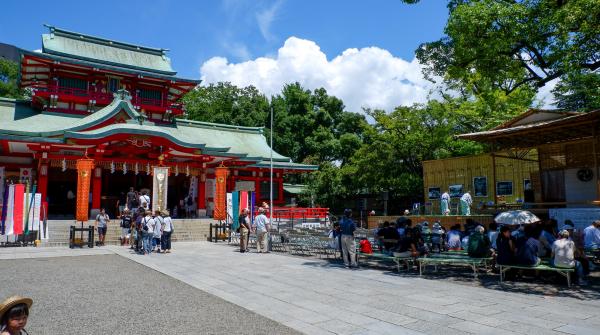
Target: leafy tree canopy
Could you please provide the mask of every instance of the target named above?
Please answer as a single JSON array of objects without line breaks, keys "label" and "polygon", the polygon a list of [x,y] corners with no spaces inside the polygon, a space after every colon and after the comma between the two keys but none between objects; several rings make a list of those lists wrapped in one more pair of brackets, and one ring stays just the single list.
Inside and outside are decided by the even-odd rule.
[{"label": "leafy tree canopy", "polygon": [[[458,82],[461,86],[481,92],[481,86],[487,86],[493,90],[498,89],[510,94],[526,87],[536,90],[557,77],[570,83],[582,79],[579,74],[587,74],[586,79],[599,76],[594,71],[600,67],[600,23],[600,3],[595,0],[449,0],[448,7],[450,12],[445,31],[447,36],[439,40],[422,44],[416,51],[417,57],[425,66],[424,73],[430,79],[440,76],[449,82]],[[579,90],[577,96],[592,94],[597,99],[600,92]],[[564,89],[558,89],[556,97],[561,101],[566,97]],[[567,99],[562,103],[563,107],[572,108]],[[411,4],[419,1],[404,1]]]},{"label": "leafy tree canopy", "polygon": [[17,82],[18,74],[18,64],[12,61],[0,58],[0,97],[3,97],[19,99],[25,98],[23,90],[19,89]]}]

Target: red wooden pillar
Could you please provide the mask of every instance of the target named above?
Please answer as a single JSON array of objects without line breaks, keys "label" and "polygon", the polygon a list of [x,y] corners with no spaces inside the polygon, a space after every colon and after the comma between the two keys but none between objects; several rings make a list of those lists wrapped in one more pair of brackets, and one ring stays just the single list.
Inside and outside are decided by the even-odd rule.
[{"label": "red wooden pillar", "polygon": [[40,194],[41,192],[41,198],[43,202],[47,201],[48,176],[48,164],[44,163],[39,166],[38,172],[37,189]]},{"label": "red wooden pillar", "polygon": [[[283,179],[284,178],[277,178],[278,186],[277,184],[279,192],[278,193],[278,197],[277,201],[282,205],[283,205],[285,201],[284,198]],[[275,185],[274,186],[275,188]]]},{"label": "red wooden pillar", "polygon": [[198,199],[197,204],[198,208],[196,209],[205,210],[206,208],[206,178],[204,174],[203,174],[199,177],[198,188]]},{"label": "red wooden pillar", "polygon": [[91,209],[94,210],[99,210],[101,207],[101,199],[102,177],[102,168],[100,167],[95,167],[94,170],[92,182],[92,205]]}]

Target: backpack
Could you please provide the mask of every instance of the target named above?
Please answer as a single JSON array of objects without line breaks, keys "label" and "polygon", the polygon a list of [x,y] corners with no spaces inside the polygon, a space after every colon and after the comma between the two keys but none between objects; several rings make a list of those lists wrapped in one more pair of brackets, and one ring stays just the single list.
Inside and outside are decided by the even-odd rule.
[{"label": "backpack", "polygon": [[359,249],[361,253],[370,254],[374,253],[373,252],[371,244],[367,239],[364,239],[360,241],[359,245]]}]

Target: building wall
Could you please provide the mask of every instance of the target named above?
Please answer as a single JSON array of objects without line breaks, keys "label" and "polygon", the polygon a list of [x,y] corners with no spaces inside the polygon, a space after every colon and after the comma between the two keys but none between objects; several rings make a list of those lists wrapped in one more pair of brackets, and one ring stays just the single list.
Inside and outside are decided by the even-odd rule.
[{"label": "building wall", "polygon": [[[493,157],[489,154],[483,154],[474,156],[460,157],[423,162],[424,192],[426,202],[431,202],[435,210],[439,209],[439,199],[431,199],[429,192],[430,188],[439,188],[441,193],[447,190],[452,185],[463,185],[462,192],[471,191],[476,208],[481,203],[486,203],[494,200],[493,171]],[[537,200],[540,192],[537,156],[537,152],[533,151],[524,155],[526,160],[520,160],[500,157],[496,157],[496,182],[512,182],[512,194],[503,196],[498,200],[512,203],[525,198],[525,180],[529,181],[532,188],[535,192]],[[486,191],[481,195],[475,193],[474,178],[482,181],[484,177],[488,185],[482,189]],[[505,152],[499,155],[507,155]]]}]

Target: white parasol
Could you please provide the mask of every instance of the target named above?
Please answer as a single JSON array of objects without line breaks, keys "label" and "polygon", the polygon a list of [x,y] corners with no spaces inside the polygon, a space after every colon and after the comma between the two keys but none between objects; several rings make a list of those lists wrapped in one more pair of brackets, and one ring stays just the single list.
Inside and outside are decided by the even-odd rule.
[{"label": "white parasol", "polygon": [[498,214],[495,218],[494,221],[499,224],[510,225],[514,225],[529,224],[541,221],[537,216],[528,211],[520,210],[515,210],[513,211],[509,211]]}]

